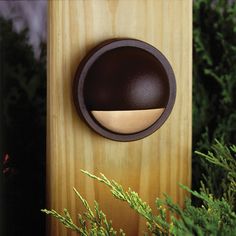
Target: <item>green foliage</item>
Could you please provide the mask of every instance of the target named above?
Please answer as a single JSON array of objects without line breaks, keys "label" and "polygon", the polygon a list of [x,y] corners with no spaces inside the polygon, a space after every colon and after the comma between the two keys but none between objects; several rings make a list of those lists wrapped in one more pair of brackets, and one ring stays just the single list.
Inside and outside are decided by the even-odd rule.
[{"label": "green foliage", "polygon": [[[125,192],[122,186],[113,180],[110,180],[102,174],[96,176],[86,171],[81,171],[92,178],[104,184],[108,187],[115,198],[124,202],[130,206],[134,211],[146,220],[147,224],[147,231],[144,235],[197,235],[201,236],[206,235],[236,235],[236,215],[233,209],[235,207],[236,179],[236,162],[234,158],[236,154],[236,146],[228,147],[217,141],[212,147],[212,150],[205,154],[198,152],[196,153],[215,166],[219,166],[222,170],[227,172],[228,180],[228,193],[220,198],[215,198],[203,184],[200,192],[194,191],[185,186],[181,185],[181,187],[190,193],[201,202],[201,206],[194,206],[190,198],[186,199],[184,209],[174,203],[170,197],[165,195],[164,199],[156,199],[157,215],[153,214],[153,211],[147,203],[141,199],[139,195],[130,188]],[[79,226],[75,225],[66,209],[63,216],[55,211],[43,210],[44,212],[53,216],[63,223],[66,227],[75,231],[83,235],[116,235],[116,231],[113,230],[111,223],[107,221],[105,214],[99,208],[98,203],[95,202],[94,213],[91,209],[87,201],[75,190],[76,193],[87,210],[82,217],[79,213]],[[125,235],[121,230],[120,235]],[[168,220],[168,213],[170,216],[170,220]]]},{"label": "green foliage", "polygon": [[[195,0],[193,6],[193,100],[193,150],[197,150],[204,152],[209,150],[215,139],[231,144],[236,143],[236,62],[236,2],[224,0]],[[225,187],[221,187],[227,184],[227,175],[220,167],[211,165],[203,159],[193,154],[193,168],[194,172],[193,185],[193,189],[199,189],[201,186],[200,182],[203,181],[213,195],[219,198],[225,191]],[[202,173],[204,177],[202,180]]]},{"label": "green foliage", "polygon": [[[42,127],[45,120],[45,109],[46,75],[46,44],[42,41],[40,47],[41,51],[39,59],[35,58],[32,46],[28,42],[28,29],[26,28],[19,32],[15,32],[13,28],[13,24],[12,20],[7,20],[1,17],[0,18],[0,50],[1,48],[0,61],[1,91],[1,95],[3,99],[3,118],[4,126],[7,126],[7,129],[16,128],[14,126],[22,124],[24,122],[20,118],[16,119],[16,117],[20,111],[28,110],[36,116],[42,119],[38,121]],[[21,118],[27,119],[31,119],[30,115]],[[23,115],[25,115],[22,111]]]},{"label": "green foliage", "polygon": [[111,192],[115,198],[125,202],[134,210],[138,213],[138,214],[146,219],[148,228],[150,232],[154,234],[158,232],[160,232],[164,234],[168,233],[168,230],[169,226],[167,222],[165,210],[162,205],[160,201],[157,201],[157,204],[160,214],[159,216],[154,216],[152,212],[152,210],[148,204],[141,199],[137,193],[133,191],[129,187],[128,191],[124,191],[123,187],[119,184],[113,180],[111,180],[107,179],[101,172],[101,177],[96,176],[89,173],[89,172],[85,171],[81,171],[93,179],[95,179],[109,187],[111,190]]},{"label": "green foliage", "polygon": [[45,209],[41,210],[41,211],[49,215],[51,215],[57,219],[58,220],[65,225],[65,227],[72,230],[82,234],[84,232],[79,228],[77,228],[79,227],[75,225],[67,209],[64,209],[64,215],[59,214],[59,213],[54,210],[48,210]]},{"label": "green foliage", "polygon": [[123,236],[125,235],[123,231],[121,230],[117,233],[112,226],[112,222],[107,220],[105,214],[101,211],[97,202],[95,200],[94,205],[94,210],[90,207],[87,201],[82,197],[78,191],[74,188],[75,193],[83,204],[86,210],[87,211],[82,214],[84,215],[78,214],[78,226],[74,223],[67,209],[64,209],[64,215],[63,215],[59,213],[54,210],[47,210],[45,209],[41,211],[47,214],[51,215],[60,221],[67,228],[80,234],[81,235],[86,236],[90,235],[91,236],[112,236],[119,235]]},{"label": "green foliage", "polygon": [[201,148],[201,145],[197,146],[203,132],[207,126],[211,142],[216,138],[223,138],[228,143],[236,141],[235,130],[236,132],[236,95],[235,91],[236,87],[236,62],[236,2],[230,3],[224,0],[198,0],[194,1],[193,22],[194,64],[193,65],[194,72],[193,101],[193,107],[194,141],[196,141],[196,146]]},{"label": "green foliage", "polygon": [[202,200],[202,207],[197,207],[193,206],[190,200],[186,200],[185,207],[183,210],[177,205],[172,202],[169,198],[166,199],[166,203],[168,207],[171,211],[179,216],[179,218],[172,217],[173,227],[171,231],[173,235],[227,235],[235,235],[236,231],[235,225],[236,221],[236,215],[228,203],[224,198],[220,199],[215,199],[211,194],[207,194],[203,192],[199,193],[195,191],[191,191],[188,187],[182,186],[185,189],[190,192],[194,196]]},{"label": "green foliage", "polygon": [[[218,183],[218,188],[220,188],[222,193],[221,196],[223,196],[235,211],[236,209],[236,162],[235,158],[236,154],[236,146],[234,145],[229,148],[224,145],[218,141],[215,142],[217,143],[212,145],[212,151],[207,154],[199,153],[201,152],[197,152],[195,153],[201,156],[201,157],[210,163],[209,165],[213,164],[212,167],[213,169],[216,165],[217,166],[225,173],[226,178],[224,178],[219,182]],[[211,186],[212,182],[206,175],[204,175],[204,179],[206,183],[207,189],[202,185],[202,190],[205,192],[209,192],[209,189],[215,189],[213,188],[215,187]]]}]

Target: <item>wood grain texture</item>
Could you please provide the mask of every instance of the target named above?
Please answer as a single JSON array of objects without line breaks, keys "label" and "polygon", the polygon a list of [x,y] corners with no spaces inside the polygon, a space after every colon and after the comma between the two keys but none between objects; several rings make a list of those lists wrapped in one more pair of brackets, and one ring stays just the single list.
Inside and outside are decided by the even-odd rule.
[{"label": "wood grain texture", "polygon": [[[141,235],[146,225],[126,204],[114,199],[107,188],[83,175],[79,169],[84,169],[96,174],[100,172],[122,184],[125,188],[130,187],[139,193],[144,200],[154,207],[154,201],[157,196],[161,197],[163,192],[170,194],[175,201],[183,205],[185,193],[179,188],[178,182],[190,186],[191,180],[191,128],[192,44],[192,1],[188,0],[77,0],[65,1],[51,0],[48,4],[48,72],[47,137],[47,207],[61,211],[63,208],[67,208],[75,220],[78,212],[85,210],[73,192],[73,187],[77,188],[84,197],[92,204],[95,199],[100,203],[101,207],[117,228],[123,228],[128,235]],[[112,141],[104,138],[91,131],[77,115],[72,99],[72,82],[77,66],[88,50],[104,40],[115,37],[127,37],[136,38],[148,42],[156,47],[168,58],[175,72],[177,83],[177,96],[174,108],[169,118],[161,128],[151,136],[139,141],[124,143]],[[48,235],[55,236],[76,235],[67,230],[53,219],[48,219]]]}]

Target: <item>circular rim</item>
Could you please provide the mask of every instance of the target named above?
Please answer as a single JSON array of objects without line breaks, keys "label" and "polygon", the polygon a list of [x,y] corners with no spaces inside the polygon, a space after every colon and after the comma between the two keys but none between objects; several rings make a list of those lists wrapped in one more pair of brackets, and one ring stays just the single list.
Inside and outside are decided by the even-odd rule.
[{"label": "circular rim", "polygon": [[[100,44],[90,51],[87,55],[81,62],[76,72],[73,87],[73,96],[75,105],[77,111],[80,115],[91,128],[96,132],[104,137],[112,140],[125,142],[138,140],[147,137],[153,133],[162,126],[169,116],[173,108],[176,96],[176,85],[175,76],[172,68],[170,64],[164,55],[157,49],[151,45],[145,42],[135,39],[128,39],[111,39],[104,42]],[[87,74],[89,70],[93,64],[100,56],[106,52],[121,47],[133,47],[137,48],[142,49],[151,54],[160,62],[164,69],[166,73],[168,79],[169,87],[169,97],[166,108],[160,117],[150,126],[146,129],[137,133],[125,134],[116,133],[109,130],[104,127],[95,120],[92,115],[87,109],[85,102],[84,95],[84,84]]]}]

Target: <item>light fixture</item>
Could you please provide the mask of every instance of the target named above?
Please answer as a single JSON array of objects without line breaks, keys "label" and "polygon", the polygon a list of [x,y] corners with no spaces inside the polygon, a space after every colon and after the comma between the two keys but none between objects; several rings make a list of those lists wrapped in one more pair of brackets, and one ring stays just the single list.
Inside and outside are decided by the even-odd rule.
[{"label": "light fixture", "polygon": [[91,128],[99,134],[107,138],[118,141],[132,141],[141,139],[151,134],[161,127],[171,113],[174,103],[176,95],[176,85],[174,73],[169,62],[161,52],[151,45],[139,40],[133,39],[111,39],[100,44],[89,52],[85,58],[81,61],[76,73],[73,88],[73,95],[76,108],[80,115]]}]

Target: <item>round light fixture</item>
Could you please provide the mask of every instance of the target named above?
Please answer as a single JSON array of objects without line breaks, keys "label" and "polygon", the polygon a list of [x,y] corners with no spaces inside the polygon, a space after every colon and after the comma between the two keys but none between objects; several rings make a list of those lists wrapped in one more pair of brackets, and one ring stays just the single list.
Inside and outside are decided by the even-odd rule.
[{"label": "round light fixture", "polygon": [[145,137],[151,134],[159,128],[167,119],[173,107],[176,95],[176,84],[174,74],[170,64],[161,52],[149,44],[139,40],[133,39],[111,39],[100,44],[89,52],[85,58],[81,61],[76,73],[73,88],[73,95],[76,108],[79,113],[85,121],[94,131],[107,138],[118,141],[134,141]]}]

